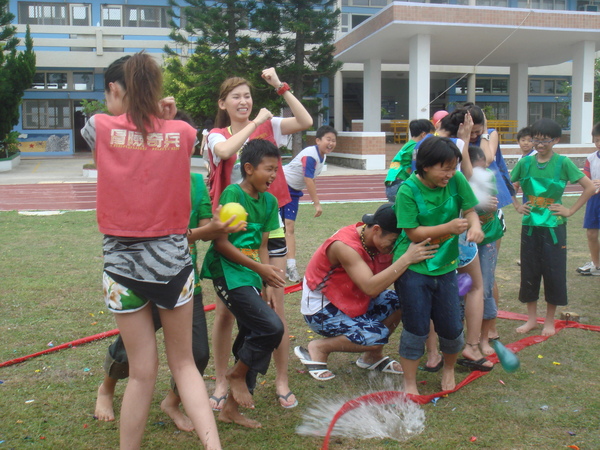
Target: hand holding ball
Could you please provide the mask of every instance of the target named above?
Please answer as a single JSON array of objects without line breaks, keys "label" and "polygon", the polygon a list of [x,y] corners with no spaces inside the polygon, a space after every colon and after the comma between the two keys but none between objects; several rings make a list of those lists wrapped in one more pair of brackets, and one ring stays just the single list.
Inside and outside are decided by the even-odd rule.
[{"label": "hand holding ball", "polygon": [[236,217],[233,221],[229,226],[233,227],[237,225],[241,222],[246,221],[248,215],[244,207],[240,204],[235,202],[231,202],[226,204],[222,206],[219,214],[219,218],[222,222],[226,222],[230,219],[235,215]]}]

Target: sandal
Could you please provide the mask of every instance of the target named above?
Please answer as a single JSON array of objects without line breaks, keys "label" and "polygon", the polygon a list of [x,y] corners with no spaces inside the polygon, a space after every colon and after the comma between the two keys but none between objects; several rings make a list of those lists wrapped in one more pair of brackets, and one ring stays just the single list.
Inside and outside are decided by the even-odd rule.
[{"label": "sandal", "polygon": [[215,401],[215,406],[211,408],[214,411],[221,411],[223,407],[223,405],[221,405],[221,402],[226,400],[228,396],[228,394],[223,395],[225,396],[219,397],[212,395],[208,398],[214,401]]},{"label": "sandal", "polygon": [[370,370],[376,370],[385,373],[398,374],[400,375],[404,373],[403,371],[399,371],[394,368],[394,364],[399,362],[392,360],[387,356],[386,356],[381,359],[373,364],[369,364],[362,361],[362,358],[360,358],[356,361],[356,365],[360,368]]},{"label": "sandal", "polygon": [[290,391],[285,395],[283,395],[277,394],[277,398],[281,406],[286,409],[290,409],[295,407],[298,406],[298,402],[297,397],[293,404],[286,406],[282,403],[282,400],[287,402],[290,396],[295,394],[291,391]]},{"label": "sandal", "polygon": [[[332,379],[336,376],[332,372],[328,370],[326,362],[312,361],[309,354],[308,350],[300,346],[296,346],[294,350],[295,355],[299,358],[301,363],[305,366],[309,374],[315,379],[319,381],[327,381]],[[330,373],[329,376],[322,377],[320,376],[326,373]]]}]

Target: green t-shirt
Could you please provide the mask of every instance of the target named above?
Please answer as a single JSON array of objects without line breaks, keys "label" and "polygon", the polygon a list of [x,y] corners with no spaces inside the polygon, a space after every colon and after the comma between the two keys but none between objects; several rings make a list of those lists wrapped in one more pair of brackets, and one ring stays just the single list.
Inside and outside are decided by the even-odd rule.
[{"label": "green t-shirt", "polygon": [[[453,178],[456,191],[457,208],[450,211],[444,211],[438,215],[439,219],[436,223],[423,224],[419,222],[419,208],[411,187],[404,183],[400,186],[396,200],[395,207],[398,228],[412,229],[421,226],[434,226],[442,224],[461,216],[459,211],[473,208],[478,202],[467,180],[461,172],[456,172]],[[443,188],[438,187],[430,188],[423,184],[414,172],[410,177],[418,189],[428,210],[432,210],[445,203],[452,195],[450,183]],[[411,265],[410,269],[419,273],[433,276],[442,275],[456,269],[458,261],[454,260],[438,269],[433,271],[427,267],[426,261]],[[411,242],[404,231],[400,236],[394,249],[393,257],[394,261],[401,257],[406,251]],[[454,239],[453,245],[458,247],[458,240]],[[449,217],[449,220],[445,220],[444,216]]]},{"label": "green t-shirt", "polygon": [[[191,209],[190,220],[188,228],[197,228],[201,219],[212,219],[212,207],[209,194],[205,183],[202,174],[195,173],[191,173]],[[190,252],[194,269],[194,295],[201,293],[201,286],[199,274],[199,269],[197,266],[197,257],[198,255],[196,243],[190,244]]]},{"label": "green t-shirt", "polygon": [[[535,179],[555,179],[558,171],[557,165],[561,163],[559,179],[565,182],[575,183],[585,176],[583,172],[567,157],[561,158],[561,155],[554,153],[549,161],[545,164],[538,164],[536,156],[532,155],[521,158],[511,172],[511,182],[520,182],[526,199],[539,196],[540,192],[530,192],[526,185],[523,185],[522,180],[528,176]],[[531,225],[536,222],[534,217],[523,216],[523,224]],[[567,218],[562,216],[556,216],[557,226],[567,222]],[[558,203],[562,204],[562,191],[560,196],[553,195],[554,203]],[[537,208],[532,208],[531,214],[535,214],[541,211]]]},{"label": "green t-shirt", "polygon": [[405,181],[409,177],[412,172],[412,155],[417,142],[411,139],[405,144],[395,156],[392,161],[385,180],[385,184],[387,185],[399,179]]},{"label": "green t-shirt", "polygon": [[[279,228],[279,224],[277,200],[273,195],[267,192],[259,193],[258,200],[252,197],[242,190],[240,186],[235,183],[226,187],[219,200],[219,204],[223,205],[232,202],[240,203],[245,209],[248,214],[247,219],[248,224],[246,230],[231,234],[227,237],[231,243],[243,253],[254,260],[259,261],[258,254],[264,232],[269,232]],[[211,244],[204,261],[200,277],[213,279],[225,277],[229,289],[250,285],[257,287],[258,289],[262,288],[262,281],[256,273],[245,267],[230,261],[217,252]]]}]

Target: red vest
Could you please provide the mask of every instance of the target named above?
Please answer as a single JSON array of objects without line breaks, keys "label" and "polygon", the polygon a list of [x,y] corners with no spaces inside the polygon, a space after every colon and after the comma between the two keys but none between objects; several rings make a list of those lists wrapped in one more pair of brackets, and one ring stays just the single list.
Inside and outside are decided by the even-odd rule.
[{"label": "red vest", "polygon": [[[209,148],[210,155],[209,162],[211,169],[211,173],[208,181],[209,187],[209,193],[213,207],[213,212],[219,205],[219,199],[222,192],[231,183],[231,173],[237,159],[234,155],[226,160],[221,160],[219,164],[215,166],[212,158],[213,154],[213,150]],[[278,200],[278,206],[281,207],[292,201],[291,200],[280,158],[277,175],[269,190]],[[255,131],[250,135],[249,140],[256,139],[263,139],[276,144],[270,119],[257,127]],[[223,135],[227,140],[232,136],[228,128],[212,129],[210,133],[217,133]]]},{"label": "red vest", "polygon": [[362,246],[360,235],[355,228],[363,223],[356,224],[347,226],[339,230],[319,247],[313,255],[305,271],[305,276],[308,287],[312,290],[320,289],[327,299],[340,310],[352,318],[366,313],[371,300],[370,296],[361,291],[354,283],[341,265],[332,266],[326,254],[328,248],[334,241],[340,241],[354,249],[367,264],[375,275],[391,265],[393,256],[377,254],[373,260]]},{"label": "red vest", "polygon": [[189,222],[190,210],[190,160],[197,131],[184,122],[155,120],[154,131],[148,134],[146,144],[126,115],[114,117],[98,113],[95,117],[96,133],[96,148],[95,153],[98,172],[97,189],[97,218],[100,232],[110,235],[129,237],[153,237],[185,233]]}]

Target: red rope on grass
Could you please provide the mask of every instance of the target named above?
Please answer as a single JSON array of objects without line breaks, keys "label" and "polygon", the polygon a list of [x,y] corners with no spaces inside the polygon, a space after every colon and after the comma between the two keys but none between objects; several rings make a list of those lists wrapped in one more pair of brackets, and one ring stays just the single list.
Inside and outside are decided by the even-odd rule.
[{"label": "red rope on grass", "polygon": [[29,355],[4,362],[0,364],[0,368],[2,367],[9,366],[15,364],[20,363],[31,358],[54,352],[67,348],[71,348],[80,345],[108,337],[113,336],[119,333],[119,329],[115,329],[108,331],[91,336],[79,339],[66,343]]},{"label": "red rope on grass", "polygon": [[[346,413],[357,408],[362,405],[370,403],[375,403],[380,405],[389,404],[404,396],[421,405],[431,402],[434,398],[438,398],[455,392],[478,378],[479,378],[491,372],[473,371],[452,390],[440,392],[428,395],[417,395],[407,394],[400,391],[384,391],[376,392],[361,396],[344,403],[334,416],[331,421],[323,441],[322,450],[329,450],[329,445],[330,437],[334,427],[338,420]],[[516,353],[532,345],[540,343],[550,338],[552,336],[528,336],[505,346]],[[563,320],[555,320],[555,325],[556,333],[565,328],[577,328],[592,331],[600,332],[600,326],[581,324],[576,322]],[[526,321],[528,319],[527,315],[503,311],[498,311],[497,318]],[[495,353],[487,358],[492,363],[496,364],[500,361]],[[545,318],[537,318],[537,323],[543,323]]]},{"label": "red rope on grass", "polygon": [[[108,331],[69,342],[32,354],[0,363],[0,368],[20,363],[32,358],[40,356],[67,348],[71,348],[80,345],[113,336],[120,333],[118,329],[114,329],[109,331]],[[298,284],[287,286],[283,289],[285,294],[296,292],[302,289],[300,282]],[[210,304],[203,307],[205,312],[214,310],[217,306],[214,304]]]}]

